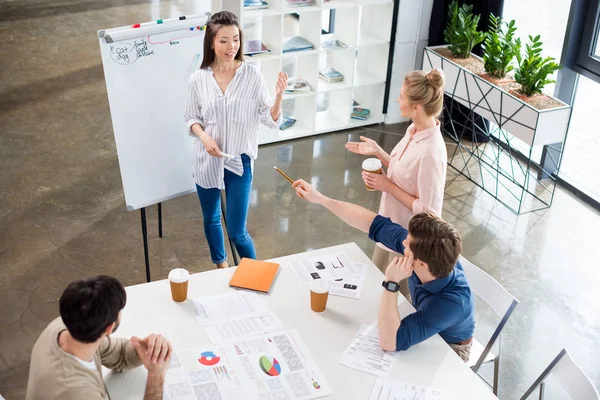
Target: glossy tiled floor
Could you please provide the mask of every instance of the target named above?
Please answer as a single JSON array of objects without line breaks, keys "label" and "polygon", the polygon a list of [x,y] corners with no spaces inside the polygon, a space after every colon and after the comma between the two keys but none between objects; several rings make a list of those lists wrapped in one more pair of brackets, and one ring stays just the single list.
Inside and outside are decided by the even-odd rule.
[{"label": "glossy tiled floor", "polygon": [[[145,280],[140,230],[139,214],[125,211],[96,34],[99,28],[199,11],[186,2],[98,1],[61,1],[60,6],[48,1],[14,1],[0,5],[0,167],[0,394],[9,399],[23,399],[28,370],[29,353],[39,332],[57,315],[57,299],[67,283],[81,276],[103,273],[117,276],[128,286]],[[565,346],[599,387],[600,329],[600,249],[597,231],[600,215],[559,188],[551,210],[517,217],[459,177],[447,188],[443,216],[458,227],[464,239],[464,255],[494,276],[521,301],[503,336],[500,398],[516,400],[560,349]],[[308,179],[326,194],[377,210],[379,195],[364,190],[359,168],[361,157],[346,153],[342,144],[364,133],[380,142],[389,151],[400,138],[403,125],[328,135],[260,148],[255,170],[255,183],[248,225],[262,259],[353,241],[369,254],[373,247],[366,236],[345,226],[322,209],[297,201],[288,184],[273,172],[272,165],[276,164],[292,176]],[[150,252],[153,278],[164,278],[172,267],[183,266],[194,272],[211,269],[197,198],[191,194],[168,202],[163,207],[165,238],[157,238],[155,206],[149,209]],[[488,315],[482,306],[478,336],[489,330]],[[561,394],[549,394],[548,398],[563,398]]]}]

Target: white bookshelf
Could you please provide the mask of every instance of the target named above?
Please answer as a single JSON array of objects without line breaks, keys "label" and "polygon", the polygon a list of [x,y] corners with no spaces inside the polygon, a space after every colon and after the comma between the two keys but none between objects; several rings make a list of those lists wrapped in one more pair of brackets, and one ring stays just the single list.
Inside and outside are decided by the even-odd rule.
[{"label": "white bookshelf", "polygon": [[[243,0],[223,0],[223,8],[240,16],[245,40],[261,40],[271,51],[270,55],[256,58],[245,56],[246,62],[256,65],[262,73],[272,97],[279,70],[286,72],[291,76],[303,78],[312,86],[312,92],[285,93],[282,108],[283,116],[295,118],[297,123],[285,130],[274,130],[261,126],[259,138],[261,144],[286,140],[384,122],[382,111],[389,53],[391,26],[394,5],[392,0],[334,0],[327,2],[318,0],[314,6],[302,7],[289,7],[284,0],[269,0],[269,9],[257,10],[243,10]],[[284,43],[293,36],[302,36],[313,44],[315,50],[283,53]],[[345,76],[343,82],[329,83],[319,77],[319,69],[334,68]],[[351,119],[353,100],[358,103],[357,107],[370,109],[370,117],[364,121]],[[323,34],[321,29],[331,10],[335,10],[333,33]],[[340,49],[324,50],[321,45],[324,41],[338,39],[348,46]],[[298,20],[292,14],[298,14]]]}]

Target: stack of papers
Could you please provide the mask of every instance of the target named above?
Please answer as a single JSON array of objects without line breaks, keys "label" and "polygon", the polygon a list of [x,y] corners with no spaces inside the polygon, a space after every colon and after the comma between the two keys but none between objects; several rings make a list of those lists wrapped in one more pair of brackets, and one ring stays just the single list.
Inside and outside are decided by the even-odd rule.
[{"label": "stack of papers", "polygon": [[323,69],[319,71],[319,77],[330,83],[340,82],[344,80],[344,75],[342,74],[338,71],[332,68],[326,68],[328,69]]},{"label": "stack of papers", "polygon": [[248,10],[267,9],[269,4],[265,1],[257,0],[244,0],[244,10]]},{"label": "stack of papers", "polygon": [[345,48],[347,47],[347,45],[339,40],[328,40],[323,42],[322,45],[322,49],[325,50],[331,50]]},{"label": "stack of papers", "polygon": [[165,379],[163,399],[168,400],[197,400],[250,399],[248,400],[273,399],[308,400],[334,394],[324,376],[296,331],[281,331],[275,333],[218,345],[210,345],[190,349],[178,350],[173,353]]},{"label": "stack of papers", "polygon": [[244,42],[244,55],[251,57],[255,57],[269,55],[271,51],[259,40],[249,40]]},{"label": "stack of papers", "polygon": [[286,41],[283,45],[283,53],[295,52],[300,51],[313,50],[314,48],[312,43],[306,39],[300,36],[295,36]]},{"label": "stack of papers", "polygon": [[340,364],[371,374],[381,377],[387,377],[393,368],[394,362],[394,357],[381,349],[379,342],[377,327],[372,325],[362,325],[352,342],[344,352],[339,362]]},{"label": "stack of papers", "polygon": [[365,108],[353,107],[351,115],[351,118],[359,120],[365,120],[369,118],[370,114],[370,110]]},{"label": "stack of papers", "polygon": [[294,331],[283,331],[281,322],[257,293],[232,291],[214,295],[190,299],[197,313],[197,320],[210,338],[212,344],[190,349],[174,351],[165,379],[164,400],[233,399],[264,400],[269,399],[309,400],[332,395],[332,390],[298,333]]},{"label": "stack of papers", "polygon": [[305,80],[301,78],[290,78],[288,81],[286,91],[287,93],[306,92],[310,92],[312,89],[309,83]]},{"label": "stack of papers", "polygon": [[321,279],[329,281],[331,284],[329,294],[333,295],[358,299],[360,297],[366,274],[366,265],[359,263],[351,263],[345,253],[338,253],[307,259],[295,261],[291,263],[292,268],[296,275],[302,283],[308,285],[314,280]]},{"label": "stack of papers", "polygon": [[448,400],[455,399],[455,397],[436,389],[428,388],[412,384],[401,382],[391,379],[386,379],[378,378],[375,384],[369,400],[395,400],[399,399],[422,400]]},{"label": "stack of papers", "polygon": [[228,292],[222,294],[191,299],[197,313],[197,320],[204,329],[211,342],[218,343],[227,340],[232,340],[264,333],[283,328],[283,324],[260,297],[257,293],[245,292]]}]

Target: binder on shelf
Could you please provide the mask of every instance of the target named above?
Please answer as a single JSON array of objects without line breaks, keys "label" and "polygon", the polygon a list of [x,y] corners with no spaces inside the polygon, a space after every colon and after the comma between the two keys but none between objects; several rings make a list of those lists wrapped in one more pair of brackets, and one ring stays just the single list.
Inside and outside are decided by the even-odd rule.
[{"label": "binder on shelf", "polygon": [[294,36],[285,43],[283,45],[283,53],[295,52],[300,51],[311,50],[315,49],[312,43],[306,39],[300,36]]},{"label": "binder on shelf", "polygon": [[242,258],[238,266],[229,283],[229,286],[233,287],[253,290],[268,293],[279,269],[279,264],[246,258]]}]

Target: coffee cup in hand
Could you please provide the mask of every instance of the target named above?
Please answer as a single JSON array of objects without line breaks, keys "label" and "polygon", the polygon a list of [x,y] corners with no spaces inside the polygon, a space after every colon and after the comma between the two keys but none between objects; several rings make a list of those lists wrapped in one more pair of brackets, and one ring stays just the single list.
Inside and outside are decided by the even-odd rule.
[{"label": "coffee cup in hand", "polygon": [[[362,166],[363,171],[372,173],[377,174],[381,174],[383,173],[382,164],[380,160],[376,158],[370,158],[363,161]],[[372,191],[377,190],[367,185],[366,186],[367,190]]]}]

